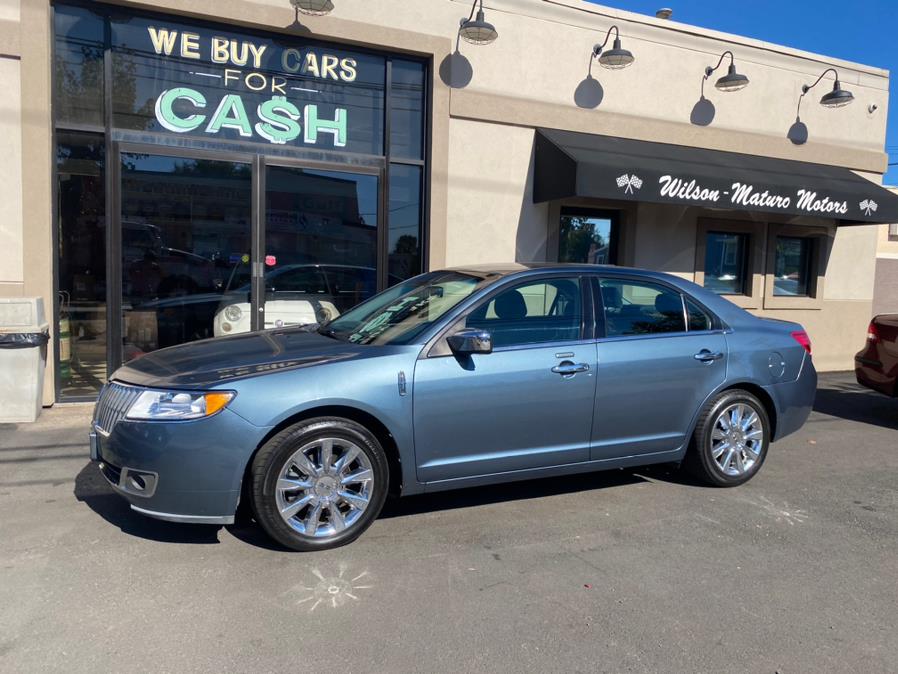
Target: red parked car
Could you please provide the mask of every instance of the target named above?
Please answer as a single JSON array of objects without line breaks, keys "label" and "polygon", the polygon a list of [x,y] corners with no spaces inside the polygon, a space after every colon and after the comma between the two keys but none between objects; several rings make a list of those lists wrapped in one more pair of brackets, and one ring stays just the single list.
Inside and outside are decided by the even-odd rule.
[{"label": "red parked car", "polygon": [[855,357],[855,370],[858,383],[862,385],[890,396],[898,396],[898,314],[877,315],[869,324],[866,345]]}]

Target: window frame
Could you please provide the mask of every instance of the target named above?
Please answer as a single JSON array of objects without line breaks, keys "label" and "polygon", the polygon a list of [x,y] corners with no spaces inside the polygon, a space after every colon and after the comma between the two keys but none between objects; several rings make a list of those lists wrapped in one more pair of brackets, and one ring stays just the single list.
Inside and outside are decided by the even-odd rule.
[{"label": "window frame", "polygon": [[718,295],[745,309],[761,309],[764,287],[765,244],[767,233],[767,223],[717,218],[700,218],[697,223],[694,272],[694,282],[705,288],[705,261],[707,249],[707,237],[709,233],[742,234],[747,237],[745,268],[745,278],[742,294]]},{"label": "window frame", "polygon": [[[595,317],[595,340],[599,342],[610,341],[618,341],[638,339],[655,339],[676,336],[693,335],[703,335],[724,332],[726,328],[720,317],[704,303],[694,296],[683,291],[672,284],[653,278],[645,278],[635,275],[625,275],[593,274],[591,282],[593,301],[593,313]],[[654,333],[635,335],[608,335],[606,327],[604,302],[602,297],[600,281],[609,280],[661,286],[670,292],[679,294],[683,311],[684,331]],[[711,319],[712,327],[708,330],[690,330],[686,302],[687,298],[706,313]]]},{"label": "window frame", "polygon": [[[763,309],[821,309],[823,305],[825,270],[835,231],[831,227],[779,224],[770,224],[767,243],[767,257]],[[776,264],[776,244],[778,238],[795,238],[808,239],[810,243],[808,266],[807,294],[798,296],[774,295]]]}]

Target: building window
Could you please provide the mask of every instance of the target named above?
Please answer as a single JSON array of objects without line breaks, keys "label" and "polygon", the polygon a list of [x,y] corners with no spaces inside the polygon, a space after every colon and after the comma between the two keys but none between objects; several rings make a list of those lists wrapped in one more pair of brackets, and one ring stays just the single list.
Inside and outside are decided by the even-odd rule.
[{"label": "building window", "polygon": [[704,287],[720,295],[745,295],[748,276],[748,256],[750,237],[744,233],[709,231],[706,236],[704,271]]},{"label": "building window", "polygon": [[422,272],[422,213],[423,167],[393,163],[390,167],[389,176],[388,270],[389,274],[387,285],[391,286]]},{"label": "building window", "polygon": [[564,263],[617,264],[618,214],[613,212],[571,208],[562,208],[560,219],[558,261]]},{"label": "building window", "polygon": [[107,350],[106,261],[107,219],[105,197],[105,149],[103,135],[77,132],[59,132],[56,137],[57,217],[57,264],[59,304],[58,327],[59,341],[57,379],[62,396],[73,398],[93,395],[107,378]]},{"label": "building window", "polygon": [[790,237],[776,236],[774,268],[774,281],[773,296],[809,296],[813,240],[805,237]]},{"label": "building window", "polygon": [[59,335],[59,397],[89,397],[123,361],[160,347],[214,336],[333,318],[382,289],[421,272],[425,264],[429,174],[428,101],[431,79],[427,63],[409,56],[354,49],[301,36],[258,32],[234,25],[215,25],[93,2],[54,3],[55,31],[53,81],[56,149]]}]

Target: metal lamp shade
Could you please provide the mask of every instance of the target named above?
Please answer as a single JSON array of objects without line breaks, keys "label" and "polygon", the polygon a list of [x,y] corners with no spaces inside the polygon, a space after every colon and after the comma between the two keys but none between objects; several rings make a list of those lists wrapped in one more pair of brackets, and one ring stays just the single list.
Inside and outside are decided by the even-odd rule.
[{"label": "metal lamp shade", "polygon": [[308,15],[319,16],[329,14],[334,8],[332,0],[290,0],[292,6],[301,13]]},{"label": "metal lamp shade", "polygon": [[718,90],[726,92],[738,91],[748,86],[749,82],[747,76],[737,73],[734,65],[732,63],[728,69],[728,73],[717,80],[715,86]]},{"label": "metal lamp shade", "polygon": [[497,39],[498,33],[494,26],[486,21],[482,10],[479,10],[475,19],[463,21],[459,30],[459,35],[462,39],[471,44],[480,45],[490,44]]},{"label": "metal lamp shade", "polygon": [[840,82],[836,79],[832,91],[824,95],[820,100],[821,105],[832,108],[841,107],[845,106],[851,103],[854,99],[853,95],[850,91],[842,89]]},{"label": "metal lamp shade", "polygon": [[621,69],[625,68],[633,63],[635,58],[631,52],[622,48],[620,39],[616,37],[612,49],[604,52],[599,56],[599,63],[604,67],[608,69]]}]

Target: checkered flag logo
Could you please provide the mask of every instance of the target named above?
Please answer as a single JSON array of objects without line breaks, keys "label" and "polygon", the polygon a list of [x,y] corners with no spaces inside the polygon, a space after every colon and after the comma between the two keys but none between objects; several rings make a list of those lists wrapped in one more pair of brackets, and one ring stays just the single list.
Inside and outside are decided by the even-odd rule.
[{"label": "checkered flag logo", "polygon": [[859,206],[865,213],[868,216],[877,211],[878,205],[876,202],[871,199],[866,199],[858,204]]},{"label": "checkered flag logo", "polygon": [[641,188],[644,182],[638,176],[634,175],[623,174],[616,179],[617,186],[620,188],[624,188],[625,193],[634,193],[634,188],[637,190]]}]

